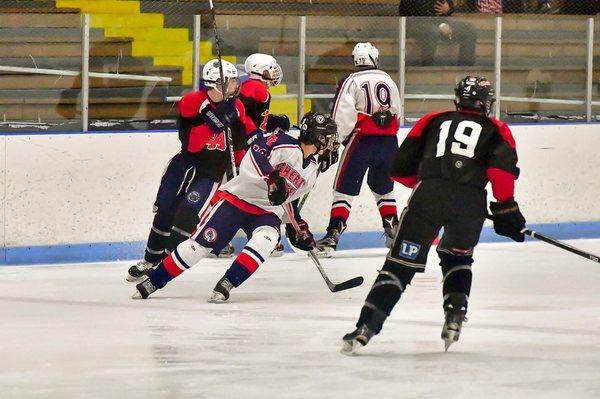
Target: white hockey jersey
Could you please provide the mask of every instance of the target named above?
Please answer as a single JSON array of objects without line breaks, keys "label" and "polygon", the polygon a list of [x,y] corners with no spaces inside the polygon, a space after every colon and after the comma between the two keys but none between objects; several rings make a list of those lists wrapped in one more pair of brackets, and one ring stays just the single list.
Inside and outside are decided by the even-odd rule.
[{"label": "white hockey jersey", "polygon": [[[334,102],[331,115],[338,127],[340,142],[344,143],[353,132],[376,135],[394,135],[399,132],[398,117],[400,109],[400,97],[397,85],[387,73],[378,69],[370,69],[352,73],[339,83]],[[376,125],[371,117],[375,112],[387,109],[396,116],[394,120],[384,127]]]},{"label": "white hockey jersey", "polygon": [[268,197],[267,176],[275,169],[279,170],[280,176],[286,179],[289,196],[286,202],[288,204],[299,198],[312,189],[316,181],[318,168],[318,164],[314,156],[304,159],[302,150],[297,139],[285,133],[279,133],[257,140],[253,143],[241,162],[238,175],[230,181],[221,186],[218,196],[250,214],[258,214],[273,213],[283,220],[284,211],[282,206],[274,206],[270,204]]}]

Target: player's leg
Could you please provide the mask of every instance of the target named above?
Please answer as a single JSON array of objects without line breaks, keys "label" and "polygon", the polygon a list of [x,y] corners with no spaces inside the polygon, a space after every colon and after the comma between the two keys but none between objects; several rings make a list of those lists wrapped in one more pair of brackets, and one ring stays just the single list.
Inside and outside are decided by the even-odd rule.
[{"label": "player's leg", "polygon": [[472,281],[473,250],[478,242],[485,217],[466,217],[450,222],[444,226],[444,232],[440,243],[437,248],[443,275],[443,302],[445,321],[441,336],[445,343],[446,351],[452,343],[458,341],[461,331],[463,322],[466,316]]},{"label": "player's leg", "polygon": [[278,229],[281,222],[278,218],[273,215],[261,215],[259,216],[251,215],[244,229],[250,238],[248,242],[216,285],[210,298],[209,301],[214,303],[226,301],[230,297],[230,292],[234,287],[238,287],[252,275],[265,261],[271,254],[279,241],[280,233]]},{"label": "player's leg", "polygon": [[398,147],[397,136],[379,136],[375,138],[379,142],[378,146],[379,150],[373,153],[367,176],[367,182],[375,198],[376,202],[382,221],[382,225],[386,238],[386,246],[391,247],[398,222],[393,180],[390,178],[389,173],[391,163]]},{"label": "player's leg", "polygon": [[354,331],[344,336],[342,352],[346,354],[350,354],[360,347],[366,345],[372,337],[380,332],[384,322],[417,272],[424,272],[426,263],[428,251],[441,226],[431,221],[418,212],[410,209],[410,204],[402,213],[394,243],[379,274],[367,296]]},{"label": "player's leg", "polygon": [[155,214],[150,232],[147,241],[144,258],[128,269],[127,281],[136,281],[144,276],[145,271],[162,260],[165,255],[165,248],[171,233],[171,229],[176,208],[187,185],[193,173],[194,168],[183,154],[179,153],[172,158],[167,165],[163,173],[153,209]]},{"label": "player's leg", "polygon": [[197,231],[191,238],[179,244],[176,249],[154,268],[147,271],[147,278],[136,286],[137,290],[133,297],[144,299],[157,290],[162,288],[170,281],[212,253],[218,253],[233,237],[243,222],[245,215],[237,208],[225,201],[219,201],[201,221]]},{"label": "player's leg", "polygon": [[210,206],[210,201],[221,184],[208,178],[203,177],[201,178],[194,178],[187,189],[184,197],[177,207],[173,221],[170,236],[165,247],[165,251],[168,256],[180,243],[190,238],[198,226],[200,215],[204,213]]},{"label": "player's leg", "polygon": [[347,144],[341,156],[333,187],[333,198],[329,222],[326,235],[322,239],[317,241],[317,256],[331,256],[332,252],[336,249],[340,236],[346,228],[347,221],[350,214],[353,198],[359,194],[363,179],[367,169],[370,155],[369,141],[367,137],[355,134]]}]

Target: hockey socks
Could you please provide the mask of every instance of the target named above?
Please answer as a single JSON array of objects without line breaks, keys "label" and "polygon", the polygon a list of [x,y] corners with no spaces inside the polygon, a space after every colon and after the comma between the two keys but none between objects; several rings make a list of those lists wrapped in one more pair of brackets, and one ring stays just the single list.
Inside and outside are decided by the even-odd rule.
[{"label": "hockey socks", "polygon": [[234,287],[238,287],[240,285],[252,275],[265,260],[255,251],[251,248],[245,247],[242,251],[236,258],[230,267],[225,273],[225,277],[232,283]]},{"label": "hockey socks", "polygon": [[341,193],[334,191],[329,224],[327,228],[328,231],[335,229],[337,229],[341,222],[345,226],[346,222],[349,217],[351,209],[352,203],[354,197]]},{"label": "hockey socks", "polygon": [[356,326],[366,325],[372,331],[376,334],[380,332],[385,320],[390,314],[395,305],[399,300],[402,294],[411,281],[415,274],[415,270],[406,266],[397,264],[390,261],[386,261],[371,289],[367,297]]},{"label": "hockey socks", "polygon": [[373,192],[380,215],[384,223],[383,228],[387,227],[385,223],[387,219],[388,220],[395,218],[397,222],[397,209],[395,197],[393,191],[383,195]]},{"label": "hockey socks", "polygon": [[263,226],[252,232],[251,238],[246,245],[233,262],[229,269],[225,273],[225,277],[236,287],[240,286],[243,282],[249,278],[270,255],[275,248],[279,241],[279,232],[271,226]]},{"label": "hockey socks", "polygon": [[159,289],[164,287],[167,283],[206,257],[211,249],[203,247],[195,241],[190,239],[183,242],[169,255],[158,264],[154,269],[150,270],[148,274],[150,280],[155,287]]},{"label": "hockey socks", "polygon": [[171,234],[171,230],[173,219],[173,215],[169,213],[158,210],[154,217],[152,227],[147,242],[147,246],[145,252],[144,260],[152,264],[155,264],[161,261],[165,255],[165,249]]},{"label": "hockey socks", "polygon": [[458,305],[464,306],[466,310],[472,282],[472,275],[471,266],[473,262],[472,256],[468,254],[462,255],[458,255],[443,248],[438,248],[438,254],[440,258],[440,265],[442,269],[443,277],[443,290],[444,306],[448,305],[450,298],[454,298],[455,302],[457,297],[461,298],[463,303]]}]

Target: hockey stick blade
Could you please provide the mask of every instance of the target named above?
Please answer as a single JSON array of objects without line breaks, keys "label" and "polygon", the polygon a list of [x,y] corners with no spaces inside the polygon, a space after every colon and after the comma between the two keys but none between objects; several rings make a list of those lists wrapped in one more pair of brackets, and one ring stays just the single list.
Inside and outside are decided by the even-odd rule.
[{"label": "hockey stick blade", "polygon": [[364,281],[363,277],[362,276],[358,276],[356,277],[351,279],[344,282],[338,284],[334,284],[331,290],[333,293],[357,287],[361,285]]},{"label": "hockey stick blade", "polygon": [[333,293],[353,288],[361,285],[364,280],[362,276],[358,276],[349,280],[337,284],[332,282],[327,275],[315,254],[313,250],[307,252],[309,257],[317,268],[331,292]]}]

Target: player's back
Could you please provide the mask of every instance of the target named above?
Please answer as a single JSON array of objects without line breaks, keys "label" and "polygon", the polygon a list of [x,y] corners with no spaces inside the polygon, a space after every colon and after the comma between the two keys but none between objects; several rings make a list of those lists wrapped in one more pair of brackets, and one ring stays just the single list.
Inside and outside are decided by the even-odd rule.
[{"label": "player's back", "polygon": [[[377,69],[368,69],[359,72],[351,73],[340,85],[339,92],[342,93],[347,89],[351,91],[355,99],[355,106],[357,111],[370,115],[381,110],[382,107],[389,106],[393,114],[398,114],[399,103],[394,100],[396,100],[397,86],[389,74],[384,71]],[[337,111],[334,105],[333,114]]]},{"label": "player's back", "polygon": [[[392,78],[384,71],[374,68],[358,71],[349,75],[339,83],[331,114],[338,126],[339,135],[342,140],[353,132],[377,135],[396,135],[398,131],[398,119],[400,100],[398,89]],[[383,125],[377,125],[371,117],[379,111],[388,111],[392,118]]]},{"label": "player's back", "polygon": [[505,162],[516,164],[516,154],[514,150],[514,141],[507,127],[504,123],[479,113],[466,111],[454,111],[427,115],[421,133],[418,128],[411,131],[411,135],[423,134],[423,141],[422,157],[419,167],[419,179],[440,178],[482,188],[488,183],[487,172],[496,157],[495,153],[502,151],[506,156],[502,158]]}]

